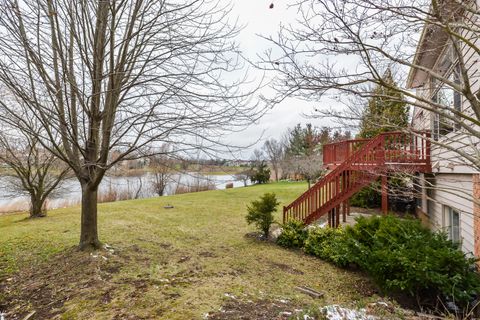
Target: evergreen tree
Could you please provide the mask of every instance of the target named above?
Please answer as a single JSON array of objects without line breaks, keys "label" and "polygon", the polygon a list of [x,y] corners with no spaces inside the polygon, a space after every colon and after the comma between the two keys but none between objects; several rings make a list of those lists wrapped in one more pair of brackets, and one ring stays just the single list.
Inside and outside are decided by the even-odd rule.
[{"label": "evergreen tree", "polygon": [[300,156],[305,156],[312,155],[316,150],[318,143],[318,135],[314,127],[310,124],[306,124],[306,127],[304,128],[298,123],[292,130],[288,132],[288,139],[287,143],[286,152],[289,155]]},{"label": "evergreen tree", "polygon": [[[379,134],[384,132],[395,131],[408,127],[409,119],[409,109],[400,92],[389,87],[396,87],[391,71],[387,70],[383,78],[387,86],[377,86],[372,93],[372,97],[369,101],[365,110],[364,110],[360,124],[360,131],[357,137],[369,139],[373,138]],[[379,207],[381,203],[380,183],[374,181],[370,186],[366,187],[361,190],[351,198],[351,205],[356,206],[369,208],[370,207]]]},{"label": "evergreen tree", "polygon": [[256,163],[254,167],[251,168],[250,173],[250,179],[252,183],[261,184],[268,183],[269,181],[271,172],[270,171],[267,164],[263,160],[261,161]]},{"label": "evergreen tree", "polygon": [[396,87],[396,83],[393,79],[391,71],[388,69],[383,78],[387,86],[378,85],[372,93],[372,97],[369,101],[363,113],[360,123],[360,127],[359,138],[372,138],[383,132],[395,131],[408,126],[409,118],[409,109],[401,93],[397,90],[388,87]]}]

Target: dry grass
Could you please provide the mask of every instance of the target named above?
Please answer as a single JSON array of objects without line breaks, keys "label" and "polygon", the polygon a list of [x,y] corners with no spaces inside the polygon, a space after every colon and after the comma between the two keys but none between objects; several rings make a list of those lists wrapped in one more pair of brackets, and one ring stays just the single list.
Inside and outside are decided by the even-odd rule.
[{"label": "dry grass", "polygon": [[209,191],[217,189],[216,188],[215,183],[209,180],[205,179],[197,179],[197,180],[189,182],[185,184],[180,184],[176,186],[175,193],[176,195],[195,192]]},{"label": "dry grass", "polygon": [[[254,230],[245,223],[245,205],[265,192],[275,192],[284,206],[307,188],[303,183],[279,183],[252,187],[192,193],[175,196],[100,204],[99,209],[99,233],[102,241],[109,244],[113,249],[92,253],[78,252],[74,249],[79,237],[79,207],[51,210],[48,217],[35,220],[25,219],[26,214],[14,214],[0,217],[0,310],[7,312],[7,319],[21,319],[34,310],[38,319],[201,319],[207,313],[218,315],[219,308],[232,306],[259,311],[250,318],[267,314],[266,318],[275,318],[280,311],[335,303],[354,307],[370,299],[376,289],[364,275],[343,270],[297,251],[286,250],[272,244],[244,236]],[[325,293],[324,299],[316,300],[294,289],[301,284]],[[174,209],[164,209],[168,203]]]}]

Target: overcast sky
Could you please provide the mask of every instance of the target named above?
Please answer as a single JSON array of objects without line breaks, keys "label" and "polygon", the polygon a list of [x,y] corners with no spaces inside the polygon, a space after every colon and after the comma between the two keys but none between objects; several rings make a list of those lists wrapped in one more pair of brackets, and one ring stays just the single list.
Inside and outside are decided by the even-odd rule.
[{"label": "overcast sky", "polygon": [[[251,61],[258,61],[257,55],[272,47],[270,43],[258,36],[260,34],[266,36],[277,34],[280,24],[295,24],[296,14],[295,8],[287,8],[288,0],[273,0],[274,8],[270,9],[271,0],[233,0],[234,7],[232,15],[238,17],[240,24],[245,25],[239,36],[238,41],[242,51]],[[308,102],[296,99],[288,99],[277,105],[264,116],[259,123],[254,124],[250,128],[243,132],[234,134],[229,137],[230,143],[244,145],[255,142],[258,138],[263,137],[255,146],[242,153],[241,158],[248,159],[254,148],[259,148],[267,138],[272,138],[279,139],[283,135],[287,128],[291,128],[298,123],[311,123],[314,125],[329,125],[328,121],[317,119],[305,118],[304,114],[311,113],[315,106],[319,105],[320,101],[315,101]],[[258,73],[257,78],[262,77],[263,73],[257,70],[250,70],[250,72]],[[262,93],[266,95],[271,95],[271,90],[265,88]]]}]

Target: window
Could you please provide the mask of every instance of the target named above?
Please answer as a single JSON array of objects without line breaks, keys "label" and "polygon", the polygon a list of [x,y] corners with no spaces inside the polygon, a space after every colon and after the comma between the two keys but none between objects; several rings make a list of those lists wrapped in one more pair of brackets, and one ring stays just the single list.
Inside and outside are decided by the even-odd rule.
[{"label": "window", "polygon": [[460,213],[459,211],[448,206],[444,206],[444,226],[450,240],[454,241],[455,242],[459,242],[461,241],[460,218]]},{"label": "window", "polygon": [[[443,105],[450,109],[444,110],[443,112],[450,116],[454,116],[453,111],[462,111],[462,100],[461,93],[455,90],[450,86],[436,79],[432,78],[431,81],[431,90],[433,94],[431,100],[436,103]],[[457,84],[461,84],[460,67],[458,64],[454,64],[455,59],[453,51],[451,48],[446,50],[442,60],[441,59],[435,69],[440,73],[445,75],[449,81]],[[435,113],[432,119],[432,135],[435,140],[438,140],[440,136],[443,136],[451,132],[459,130],[460,128],[458,121],[447,117],[447,116]]]}]

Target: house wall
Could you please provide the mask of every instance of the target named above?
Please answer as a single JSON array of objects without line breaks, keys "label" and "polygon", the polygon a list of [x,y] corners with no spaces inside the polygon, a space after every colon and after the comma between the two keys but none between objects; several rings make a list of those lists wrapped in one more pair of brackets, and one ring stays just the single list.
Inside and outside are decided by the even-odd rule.
[{"label": "house wall", "polygon": [[[446,225],[444,210],[445,206],[450,206],[460,212],[460,235],[462,239],[462,248],[464,252],[471,252],[480,257],[480,202],[480,177],[478,169],[469,161],[461,156],[461,151],[473,155],[478,159],[478,150],[480,150],[480,139],[464,130],[451,132],[439,139],[439,143],[444,144],[444,147],[432,144],[431,156],[433,173],[429,175],[420,174],[418,182],[422,190],[421,200],[417,206],[417,212],[424,223],[429,225],[433,230],[443,230]],[[463,56],[468,72],[470,84],[473,92],[480,92],[480,63],[477,52],[463,44]],[[412,127],[417,130],[431,130],[434,117],[434,114],[415,106],[412,117]],[[428,80],[415,89],[417,95],[430,100],[433,94],[430,83]],[[470,34],[466,32],[464,36],[480,47],[480,39],[477,32]],[[464,97],[462,104],[462,112],[473,116],[473,111]],[[434,189],[429,191],[427,187],[426,179],[434,183]],[[421,82],[418,78],[414,83],[418,84]],[[438,59],[442,58],[441,54]]]},{"label": "house wall", "polygon": [[462,239],[462,249],[464,252],[473,253],[475,244],[474,235],[473,203],[472,194],[473,190],[472,175],[468,174],[443,174],[439,173],[430,178],[434,185],[434,189],[430,195],[430,199],[426,201],[426,207],[421,210],[428,214],[429,222],[430,227],[434,230],[444,230],[448,223],[445,219],[445,205],[460,211],[460,235]]}]

